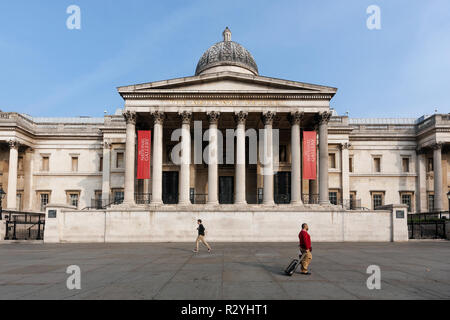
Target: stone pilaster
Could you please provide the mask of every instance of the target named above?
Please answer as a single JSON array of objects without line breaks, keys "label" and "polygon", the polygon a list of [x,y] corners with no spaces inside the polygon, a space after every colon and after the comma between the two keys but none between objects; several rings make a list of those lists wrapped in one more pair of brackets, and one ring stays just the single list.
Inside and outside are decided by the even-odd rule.
[{"label": "stone pilaster", "polygon": [[340,144],[341,156],[341,184],[342,200],[346,201],[350,200],[350,189],[349,168],[349,149],[351,146],[351,144],[347,142],[345,143]]},{"label": "stone pilaster", "polygon": [[443,188],[442,183],[443,179],[442,172],[442,143],[437,143],[433,145],[434,155],[433,159],[434,159],[433,168],[434,166],[434,211],[443,211]]},{"label": "stone pilaster", "polygon": [[427,196],[426,173],[426,151],[422,149],[416,150],[417,158],[417,190],[416,194],[417,194],[416,198],[417,212],[428,212],[427,201]]},{"label": "stone pilaster", "polygon": [[8,179],[7,202],[7,209],[12,210],[17,210],[16,196],[17,198],[17,186],[18,156],[19,142],[16,140],[11,140],[7,143],[9,143],[10,150],[9,165]]},{"label": "stone pilaster", "polygon": [[103,204],[106,204],[106,202],[111,202],[110,195],[110,188],[111,190],[110,183],[111,161],[111,147],[112,147],[110,142],[104,141],[103,144],[103,160],[102,167],[103,165],[102,178],[102,200]]}]

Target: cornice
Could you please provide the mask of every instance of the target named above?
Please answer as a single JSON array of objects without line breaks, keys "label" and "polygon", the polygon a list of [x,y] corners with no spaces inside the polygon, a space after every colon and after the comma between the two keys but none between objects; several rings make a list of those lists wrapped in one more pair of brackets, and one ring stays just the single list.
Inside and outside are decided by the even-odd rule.
[{"label": "cornice", "polygon": [[329,94],[312,93],[310,94],[291,94],[257,93],[241,94],[219,93],[122,93],[122,97],[125,99],[194,99],[192,98],[205,100],[218,99],[233,99],[237,100],[256,99],[292,100],[331,100],[333,96]]}]

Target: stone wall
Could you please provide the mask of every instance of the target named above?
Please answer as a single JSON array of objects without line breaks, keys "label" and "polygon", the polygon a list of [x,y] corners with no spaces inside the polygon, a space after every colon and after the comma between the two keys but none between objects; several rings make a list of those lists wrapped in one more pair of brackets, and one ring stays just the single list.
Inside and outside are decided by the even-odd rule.
[{"label": "stone wall", "polygon": [[[396,219],[394,210],[366,211],[347,211],[321,210],[296,211],[280,210],[224,211],[204,210],[170,210],[158,211],[138,210],[78,211],[56,206],[48,206],[45,233],[45,242],[191,242],[195,240],[196,236],[197,219],[202,219],[207,230],[207,237],[209,241],[216,242],[297,242],[302,223],[308,223],[310,227],[310,232],[313,242],[341,242],[348,241],[375,242],[408,241],[406,218]],[[49,210],[57,210],[56,218],[48,218]]]}]

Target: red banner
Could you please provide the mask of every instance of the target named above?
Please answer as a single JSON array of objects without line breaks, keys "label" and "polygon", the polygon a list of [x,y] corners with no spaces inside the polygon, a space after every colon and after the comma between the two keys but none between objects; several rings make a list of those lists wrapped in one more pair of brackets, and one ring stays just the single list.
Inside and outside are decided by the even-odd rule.
[{"label": "red banner", "polygon": [[138,131],[138,148],[137,171],[137,179],[150,179],[150,175],[151,141],[151,131]]},{"label": "red banner", "polygon": [[303,134],[303,179],[308,180],[317,180],[317,151],[316,147],[317,143],[317,137],[315,131],[304,131]]}]

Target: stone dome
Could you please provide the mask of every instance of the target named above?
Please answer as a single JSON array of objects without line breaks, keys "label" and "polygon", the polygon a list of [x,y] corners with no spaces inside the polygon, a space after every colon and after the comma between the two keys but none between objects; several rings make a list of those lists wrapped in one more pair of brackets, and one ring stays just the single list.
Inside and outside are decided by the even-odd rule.
[{"label": "stone dome", "polygon": [[222,66],[232,66],[246,69],[247,73],[249,71],[255,75],[258,75],[258,68],[254,59],[250,52],[238,43],[231,41],[231,32],[227,27],[223,33],[223,41],[215,44],[206,51],[198,62],[195,74],[196,76],[211,68]]}]

